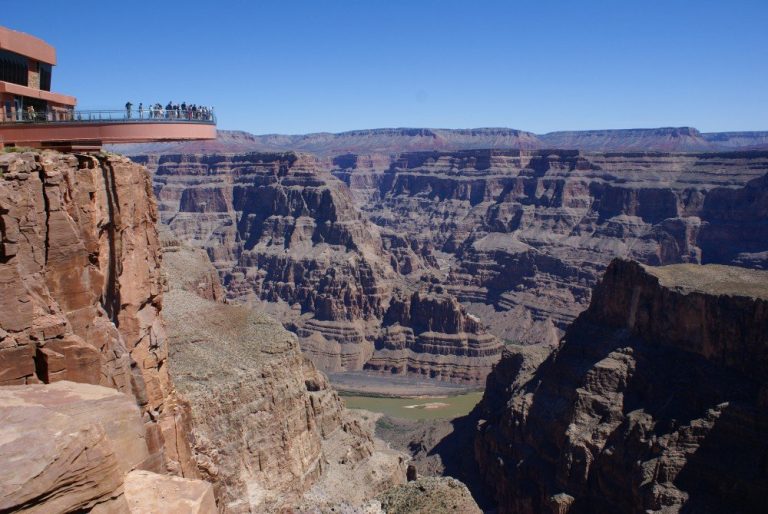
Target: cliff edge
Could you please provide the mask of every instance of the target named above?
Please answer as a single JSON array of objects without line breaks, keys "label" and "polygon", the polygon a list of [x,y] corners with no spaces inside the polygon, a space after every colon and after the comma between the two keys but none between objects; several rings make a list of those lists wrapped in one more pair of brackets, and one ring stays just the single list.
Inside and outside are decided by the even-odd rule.
[{"label": "cliff edge", "polygon": [[527,513],[761,512],[768,487],[768,444],[765,439],[768,428],[768,272],[716,265],[677,265],[651,267],[618,258],[611,263],[593,295],[589,308],[569,327],[558,348],[539,366],[532,347],[511,348],[491,375],[479,411],[481,418],[475,444],[476,457],[487,483],[494,489],[500,512]]},{"label": "cliff edge", "polygon": [[[190,431],[188,406],[177,394],[168,374],[166,338],[161,318],[163,279],[160,268],[160,246],[156,229],[157,210],[147,169],[120,156],[63,154],[47,151],[0,154],[0,387],[0,406],[3,410],[3,434],[0,454],[16,462],[17,475],[2,477],[3,503],[0,509],[25,507],[45,511],[88,509],[114,501],[119,502],[116,512],[141,504],[147,498],[122,497],[125,474],[133,470],[198,477],[186,435]],[[203,482],[195,481],[208,509],[215,508]],[[121,453],[122,430],[130,432],[130,452]],[[111,431],[117,420],[125,420],[115,436]]]}]

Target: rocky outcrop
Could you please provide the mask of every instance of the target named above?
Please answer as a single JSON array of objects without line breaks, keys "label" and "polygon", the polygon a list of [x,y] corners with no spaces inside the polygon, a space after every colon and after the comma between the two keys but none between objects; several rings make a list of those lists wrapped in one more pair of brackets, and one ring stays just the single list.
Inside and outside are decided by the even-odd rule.
[{"label": "rocky outcrop", "polygon": [[155,226],[157,214],[147,170],[123,157],[64,155],[53,152],[0,154],[0,343],[0,385],[51,383],[64,380],[107,386],[133,396],[141,410],[150,454],[144,468],[196,477],[186,438],[188,413],[184,402],[177,397],[167,372],[167,347],[161,319],[162,277],[160,271],[160,247]]},{"label": "rocky outcrop", "polygon": [[[212,276],[213,266],[203,265],[197,250],[169,240],[165,246],[164,266],[170,279],[164,301],[169,336],[171,341],[169,364],[173,380],[192,406],[192,435],[195,459],[203,477],[213,483],[220,506],[226,512],[270,512],[298,504],[304,494],[312,490],[316,503],[341,496],[351,501],[354,495],[347,488],[353,483],[359,502],[368,499],[390,485],[400,483],[405,477],[403,457],[374,440],[371,432],[345,410],[342,402],[325,377],[300,350],[297,338],[268,316],[244,305],[230,305],[205,299],[211,289],[197,287],[204,278]],[[333,480],[340,475],[346,477],[342,485]]]},{"label": "rocky outcrop", "polygon": [[[152,458],[140,412],[134,398],[110,388],[66,381],[58,381],[52,384],[0,386],[0,459],[5,464],[0,470],[0,511],[29,513],[68,512],[141,513],[151,512],[197,512],[211,514],[216,512],[211,486],[203,481],[169,477],[138,469],[152,465]],[[162,497],[152,500],[155,510],[149,508],[147,491],[170,481],[175,487],[164,487]],[[189,494],[191,490],[209,493],[207,501],[193,502]],[[144,485],[137,487],[136,476],[141,476]],[[196,510],[179,507],[200,504]]]},{"label": "rocky outcrop", "polygon": [[494,489],[500,512],[529,513],[762,512],[768,480],[766,468],[768,421],[766,394],[768,384],[768,272],[726,266],[681,264],[654,268],[623,260],[614,260],[594,292],[589,308],[569,327],[561,344],[540,366],[529,347],[507,354],[489,377],[486,392],[478,413],[481,417],[475,445],[476,457],[488,485]]},{"label": "rocky outcrop", "polygon": [[464,484],[455,479],[447,477],[425,477],[391,489],[376,498],[381,502],[382,511],[388,514],[423,514],[456,512],[470,514],[481,514],[482,510],[478,506]]},{"label": "rocky outcrop", "polygon": [[135,401],[113,389],[64,381],[49,385],[9,386],[0,388],[0,430],[2,434],[0,448],[4,464],[0,477],[0,509],[7,511],[26,509],[36,512],[68,512],[99,507],[108,511],[128,511],[121,489],[125,474],[145,464],[150,458],[144,435],[144,428]]},{"label": "rocky outcrop", "polygon": [[218,512],[214,498],[213,489],[210,483],[199,480],[193,480],[165,475],[160,475],[145,471],[135,471],[127,475],[125,483],[125,497],[131,511],[138,514],[155,513],[180,514],[214,514]]},{"label": "rocky outcrop", "polygon": [[[382,229],[366,220],[354,203],[349,189],[325,170],[322,160],[295,154],[248,154],[229,156],[168,156],[145,160],[155,171],[155,186],[163,218],[175,236],[184,243],[205,249],[222,277],[230,299],[250,303],[277,317],[299,336],[302,348],[325,371],[339,371],[368,369],[430,375],[452,381],[475,383],[482,381],[500,354],[501,344],[477,322],[461,327],[453,324],[445,333],[433,328],[428,334],[400,319],[396,331],[405,326],[415,344],[400,342],[402,351],[393,356],[391,344],[382,342],[392,338],[388,313],[396,297],[419,291],[431,295],[435,288],[430,277],[438,264],[427,248],[394,231]],[[423,313],[414,312],[412,317],[465,315],[462,307],[442,291],[446,308],[433,309],[429,303],[416,302],[411,310],[425,308]],[[434,327],[451,324],[437,318],[429,321]]]}]

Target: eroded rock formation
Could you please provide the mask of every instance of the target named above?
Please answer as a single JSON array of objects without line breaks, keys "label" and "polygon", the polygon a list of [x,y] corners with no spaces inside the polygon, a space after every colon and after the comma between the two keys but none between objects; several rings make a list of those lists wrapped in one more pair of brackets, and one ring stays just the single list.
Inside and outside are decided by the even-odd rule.
[{"label": "eroded rock formation", "polygon": [[7,512],[49,513],[54,512],[79,512],[141,514],[156,512],[213,514],[217,512],[211,484],[200,480],[175,477],[139,470],[153,461],[145,435],[145,428],[135,399],[112,388],[58,380],[51,384],[0,386],[0,459],[4,464],[0,469],[0,510]]},{"label": "eroded rock formation", "polygon": [[426,152],[402,154],[388,161],[367,156],[350,156],[334,159],[334,174],[349,184],[359,204],[377,225],[404,235],[422,248],[430,248],[440,265],[439,281],[473,313],[490,325],[492,333],[511,342],[556,342],[562,330],[589,304],[590,290],[612,258],[620,255],[654,265],[684,262],[736,263],[759,268],[768,268],[766,222],[768,155],[764,152],[712,154],[673,154],[651,153],[583,154],[576,151],[526,151],[475,150],[459,152]]},{"label": "eroded rock formation", "polygon": [[156,228],[157,211],[147,170],[123,157],[101,157],[29,152],[0,155],[0,370],[0,385],[49,383],[64,380],[107,386],[133,396],[141,409],[150,453],[144,468],[196,477],[184,434],[188,431],[186,406],[176,395],[166,369],[167,347],[160,314],[162,285],[160,251]]},{"label": "eroded rock formation", "polygon": [[651,268],[631,261],[614,260],[594,292],[589,308],[569,327],[559,347],[540,365],[542,352],[534,353],[535,346],[521,347],[505,356],[488,379],[475,446],[476,457],[489,487],[494,488],[500,512],[527,513],[763,512],[768,488],[768,445],[765,439],[768,428],[768,272],[727,266],[682,264]]},{"label": "eroded rock formation", "polygon": [[122,489],[125,474],[145,464],[150,458],[144,435],[144,429],[136,402],[113,389],[64,381],[48,385],[0,386],[0,432],[0,449],[3,465],[0,472],[0,508],[4,511],[26,508],[36,512],[67,512],[103,508],[107,511],[128,511]]},{"label": "eroded rock formation", "polygon": [[217,284],[207,285],[210,277],[216,277],[213,266],[199,252],[166,238],[164,264],[169,278],[170,291],[165,294],[165,315],[171,342],[169,364],[173,380],[191,404],[195,460],[204,478],[214,484],[219,503],[226,512],[268,512],[299,504],[304,494],[310,492],[313,505],[336,501],[361,502],[405,479],[404,458],[372,437],[372,431],[345,409],[342,402],[325,377],[300,350],[297,338],[268,316],[244,305],[229,305],[207,299],[209,291],[219,289]]},{"label": "eroded rock formation", "polygon": [[[181,239],[206,249],[223,277],[230,296],[257,300],[300,336],[302,347],[324,369],[331,371],[366,369],[478,382],[497,358],[500,347],[482,328],[508,343],[557,342],[563,331],[589,303],[591,289],[614,256],[629,257],[645,263],[712,262],[762,268],[768,266],[765,202],[768,155],[764,152],[690,154],[650,153],[583,154],[578,151],[465,150],[385,154],[345,154],[327,160],[284,154],[245,154],[230,156],[152,156],[143,158],[156,170],[154,179],[164,218]],[[475,331],[429,333],[396,321],[394,313],[414,292],[444,299],[434,315],[449,314],[455,306],[478,317],[484,325]],[[331,180],[325,168],[348,184],[349,192]],[[637,137],[657,137],[641,130]]]},{"label": "eroded rock formation", "polygon": [[[348,188],[323,169],[327,164],[313,157],[290,154],[248,154],[229,156],[167,156],[145,160],[155,171],[155,187],[164,220],[183,243],[205,248],[222,277],[229,295],[233,300],[250,302],[278,317],[300,337],[302,347],[324,371],[375,369],[398,373],[416,373],[459,382],[480,383],[500,354],[501,344],[478,322],[453,323],[455,315],[468,319],[465,309],[431,279],[438,264],[427,248],[394,231],[382,229],[365,219],[355,204]],[[399,299],[418,292],[433,300],[416,303]],[[409,305],[407,318],[393,314],[401,305]]]},{"label": "eroded rock formation", "polygon": [[396,374],[407,373],[450,381],[461,381],[469,383],[475,381],[479,370],[490,369],[498,361],[499,355],[498,339],[486,331],[478,318],[466,312],[455,298],[449,294],[427,293],[417,291],[408,296],[394,296],[383,319],[384,328],[380,332],[376,342],[377,350],[365,364],[365,368]]}]

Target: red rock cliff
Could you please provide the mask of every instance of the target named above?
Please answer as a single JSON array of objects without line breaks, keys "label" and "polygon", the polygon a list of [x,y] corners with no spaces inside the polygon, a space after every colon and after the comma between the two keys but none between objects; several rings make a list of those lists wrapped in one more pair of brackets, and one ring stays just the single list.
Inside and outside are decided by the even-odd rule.
[{"label": "red rock cliff", "polygon": [[188,410],[175,392],[166,369],[167,346],[161,318],[163,284],[160,269],[160,247],[156,229],[157,211],[147,170],[125,158],[113,156],[64,155],[53,152],[0,154],[0,377],[0,385],[39,384],[65,380],[111,387],[134,397],[143,417],[149,454],[141,468],[196,476],[185,435],[188,431]]}]

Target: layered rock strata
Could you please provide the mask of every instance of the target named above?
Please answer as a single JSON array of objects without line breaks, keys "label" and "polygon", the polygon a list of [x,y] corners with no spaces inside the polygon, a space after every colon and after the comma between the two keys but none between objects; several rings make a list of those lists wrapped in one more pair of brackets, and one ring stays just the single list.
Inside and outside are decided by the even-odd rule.
[{"label": "layered rock strata", "polygon": [[528,151],[476,150],[459,152],[426,152],[401,154],[388,160],[369,156],[346,156],[334,160],[334,174],[349,184],[358,203],[376,224],[400,234],[429,250],[439,265],[438,280],[459,300],[491,327],[492,333],[511,342],[557,341],[562,330],[588,305],[592,286],[614,256],[628,257],[654,265],[684,262],[736,263],[759,268],[768,268],[766,177],[768,156],[765,152],[706,154],[636,153],[584,154],[577,151]]},{"label": "layered rock strata", "polygon": [[[369,369],[407,374],[414,372],[453,381],[475,383],[482,381],[500,354],[501,344],[478,323],[458,325],[438,316],[467,316],[462,307],[430,279],[437,263],[428,249],[393,231],[382,229],[366,220],[355,206],[349,189],[323,169],[326,164],[314,158],[293,154],[248,154],[229,156],[170,156],[145,160],[155,171],[155,190],[159,198],[163,219],[181,242],[205,249],[222,277],[229,296],[235,300],[249,302],[276,316],[300,337],[302,348],[323,370],[334,371]],[[428,309],[396,321],[390,313],[401,302],[397,298],[419,291],[426,295],[441,295],[440,307],[435,308],[435,302],[416,302],[410,309]],[[392,323],[409,333],[393,343]],[[407,319],[418,319],[433,315],[431,321],[411,326]]]},{"label": "layered rock strata", "polygon": [[[198,286],[212,276],[213,267],[199,258],[199,251],[168,240],[164,260],[170,290],[165,296],[165,310],[171,345],[169,364],[173,380],[191,404],[195,460],[203,477],[212,482],[220,505],[225,512],[271,512],[300,503],[303,495],[312,489],[313,504],[340,498],[366,500],[387,487],[401,482],[405,476],[403,456],[374,440],[371,432],[349,413],[325,377],[300,350],[297,338],[268,316],[244,305],[229,305],[204,298],[212,288]],[[345,477],[343,484],[335,484],[339,476]]]},{"label": "layered rock strata", "polygon": [[447,294],[428,293],[417,291],[408,296],[394,296],[383,319],[384,327],[376,341],[377,350],[365,364],[365,368],[396,374],[405,373],[448,381],[471,383],[478,375],[478,369],[490,369],[499,359],[499,346],[497,338],[487,333],[478,318],[466,312],[455,298]]},{"label": "layered rock strata", "polygon": [[149,453],[143,467],[157,471],[168,471],[186,476],[196,476],[185,435],[188,430],[186,406],[176,395],[166,369],[167,347],[161,317],[162,276],[160,270],[160,247],[156,231],[157,211],[147,170],[123,157],[66,155],[53,152],[0,154],[0,371],[0,385],[51,383],[64,380],[107,386],[133,396],[142,411]]},{"label": "layered rock strata", "polygon": [[529,513],[763,512],[768,483],[766,434],[768,430],[768,272],[726,266],[681,264],[654,268],[625,260],[614,260],[594,292],[589,308],[569,327],[561,344],[543,363],[527,347],[506,355],[490,376],[479,412],[481,418],[475,444],[476,457],[489,487],[494,488],[500,512]]},{"label": "layered rock strata", "polygon": [[[761,152],[680,154],[643,152],[603,154],[558,150],[470,150],[382,154],[346,154],[326,159],[271,154],[148,157],[165,219],[180,238],[206,249],[225,280],[230,296],[257,300],[300,336],[302,346],[325,371],[366,369],[433,376],[454,381],[480,382],[501,348],[481,330],[464,336],[457,332],[442,332],[437,337],[391,321],[389,310],[414,293],[444,297],[442,312],[450,311],[453,300],[487,324],[491,334],[510,343],[557,342],[563,331],[589,303],[591,289],[614,256],[628,257],[650,264],[689,262],[736,264],[759,268],[768,266],[765,200],[768,154]],[[655,137],[643,130],[609,137]],[[349,192],[329,178],[325,168],[348,184]],[[483,355],[465,357],[475,344]],[[373,223],[360,219],[358,207]]]}]

